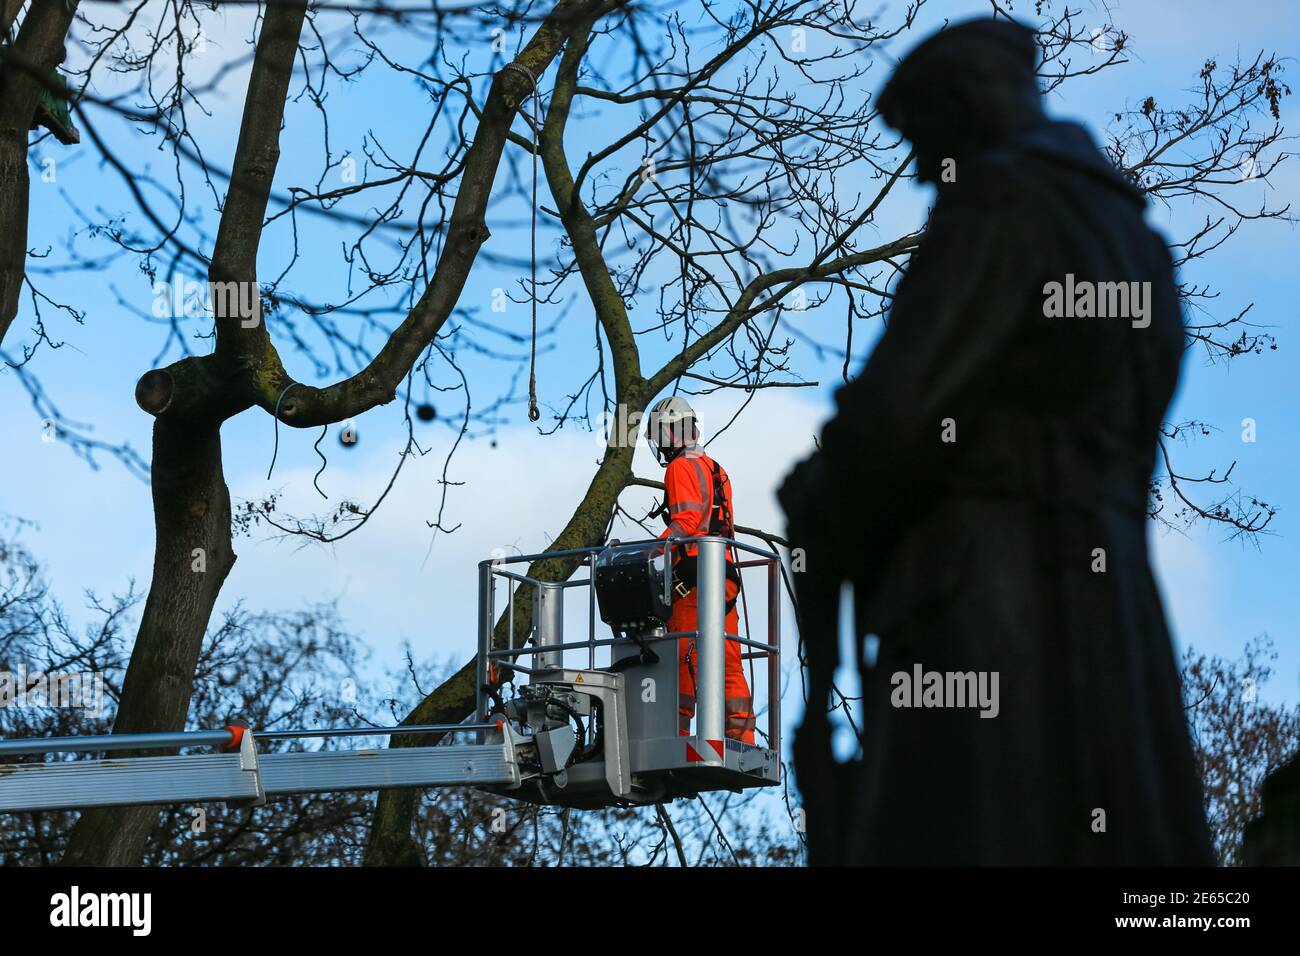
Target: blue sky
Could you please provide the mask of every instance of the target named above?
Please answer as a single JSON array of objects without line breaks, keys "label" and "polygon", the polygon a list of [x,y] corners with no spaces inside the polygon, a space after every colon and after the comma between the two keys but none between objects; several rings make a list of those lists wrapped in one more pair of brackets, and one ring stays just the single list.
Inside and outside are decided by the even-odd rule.
[{"label": "blue sky", "polygon": [[[517,404],[507,408],[493,436],[464,444],[451,466],[448,514],[457,532],[435,536],[424,523],[437,515],[442,464],[455,432],[441,423],[420,431],[431,453],[407,466],[391,498],[367,527],[333,548],[255,536],[236,540],[237,560],[218,607],[291,608],[332,596],[371,650],[374,668],[398,665],[403,641],[420,655],[460,662],[473,651],[474,565],[497,548],[534,552],[545,546],[580,499],[600,454],[600,440],[581,429],[540,437]],[[1296,274],[1297,232],[1287,223],[1250,225],[1194,274],[1218,289],[1224,315],[1253,302],[1256,321],[1274,328],[1278,350],[1217,366],[1190,352],[1172,419],[1196,417],[1220,429],[1183,452],[1187,472],[1234,462],[1242,486],[1280,508],[1271,533],[1256,546],[1228,541],[1220,529],[1199,527],[1183,535],[1152,528],[1156,569],[1179,643],[1234,657],[1249,638],[1267,632],[1281,653],[1277,677],[1263,691],[1264,699],[1300,701],[1300,593],[1297,588],[1300,440],[1295,383],[1300,367],[1292,332],[1300,287]],[[83,589],[122,590],[129,578],[147,586],[153,556],[149,489],[109,459],[94,473],[58,443],[41,443],[41,427],[11,373],[0,375],[0,436],[9,455],[0,475],[0,511],[33,520],[25,540],[47,566],[57,594],[78,613]],[[1186,100],[1205,59],[1250,58],[1261,49],[1294,56],[1300,49],[1300,5],[1286,2],[1216,3],[1167,1],[1084,7],[1097,24],[1113,20],[1132,36],[1132,62],[1069,84],[1049,108],[1101,130],[1111,114],[1153,94],[1162,105]],[[67,345],[40,353],[33,367],[68,416],[93,423],[98,436],[148,452],[151,421],[133,402],[133,386],[163,346],[161,333],[117,303],[148,312],[155,296],[134,262],[123,260],[95,274],[40,281],[88,314],[83,325],[52,318],[51,335]],[[223,429],[228,483],[236,502],[278,492],[291,513],[331,508],[341,497],[371,501],[386,482],[402,442],[401,410],[390,407],[363,416],[358,447],[342,450],[334,429],[323,444],[330,463],[320,482],[332,498],[323,504],[312,488],[317,431],[281,429],[275,474],[266,480],[273,439],[270,417],[246,412]],[[780,530],[774,491],[792,464],[807,453],[839,376],[837,361],[820,362],[805,348],[796,367],[820,387],[761,392],[737,424],[709,447],[733,475],[740,522]],[[97,216],[131,211],[119,180],[85,149],[44,145],[38,154],[58,161],[56,183],[33,182],[31,248],[55,250],[79,226],[68,200]],[[331,137],[336,150],[358,152],[365,132],[401,147],[419,101],[408,84],[387,80],[344,87],[331,98]],[[591,313],[579,300],[537,363],[543,403],[559,407],[589,364]],[[298,103],[290,108],[277,189],[316,182],[320,120]],[[339,288],[338,236],[304,218],[300,238],[308,256],[289,285],[318,299]],[[235,71],[204,127],[213,160],[227,166],[233,149],[246,72]],[[513,329],[527,328],[528,308],[514,303],[501,317],[486,311],[493,288],[517,288],[518,272],[479,264],[462,303]],[[883,209],[877,228],[886,239],[921,224],[931,193],[907,186]],[[495,396],[518,367],[466,355],[478,406]],[[210,39],[208,68],[245,50],[247,8],[227,12],[228,29]],[[886,49],[862,85],[877,90],[892,61],[939,21],[928,7],[915,32]],[[165,171],[166,158],[117,130],[109,133],[135,164]],[[706,437],[737,408],[737,399],[724,394],[699,401]],[[1294,160],[1276,174],[1271,204],[1300,200],[1300,173]],[[264,278],[282,270],[289,246],[282,231],[263,242],[260,268]],[[809,332],[832,342],[843,324],[842,306],[808,314]],[[1188,207],[1171,216],[1157,207],[1150,220],[1171,237],[1209,211]],[[577,156],[585,137],[604,132],[577,113],[569,152]],[[986,10],[982,3],[951,2],[940,7],[952,19]],[[32,317],[27,303],[5,347],[15,352]],[[1249,416],[1259,423],[1256,443],[1240,441],[1240,422]],[[434,399],[445,420],[457,416],[455,394]],[[641,448],[636,473],[656,478],[660,470]],[[286,358],[293,374],[310,381],[310,369],[296,356]],[[470,35],[452,41],[481,52],[488,38]],[[523,246],[501,231],[500,250],[520,255]],[[859,361],[876,332],[865,328],[857,336]],[[798,718],[797,692],[786,697],[786,723]],[[1294,128],[1295,97],[1283,102],[1284,119]],[[628,493],[625,503],[649,501],[646,493]],[[101,113],[91,113],[101,130],[112,126]],[[444,368],[439,383],[455,382]]]}]

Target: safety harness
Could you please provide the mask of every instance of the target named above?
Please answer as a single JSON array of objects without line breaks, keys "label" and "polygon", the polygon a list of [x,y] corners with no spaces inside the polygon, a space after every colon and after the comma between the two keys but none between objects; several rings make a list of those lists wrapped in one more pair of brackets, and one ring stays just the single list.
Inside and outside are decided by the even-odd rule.
[{"label": "safety harness", "polygon": [[[720,467],[711,460],[712,488],[708,535],[729,538],[734,537],[734,522],[722,479]],[[682,555],[674,565],[673,576],[673,592],[679,597],[685,597],[698,583],[697,555]],[[740,575],[728,553],[725,574],[726,579],[735,582],[739,588],[742,584]],[[666,497],[660,513],[666,525],[671,525],[671,518]],[[726,601],[725,612],[730,613],[737,604],[737,597]]]}]

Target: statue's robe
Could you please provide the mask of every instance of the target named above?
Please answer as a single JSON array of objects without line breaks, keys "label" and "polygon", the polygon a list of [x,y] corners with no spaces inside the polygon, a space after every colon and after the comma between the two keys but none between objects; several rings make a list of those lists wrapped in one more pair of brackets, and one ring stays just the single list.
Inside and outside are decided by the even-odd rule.
[{"label": "statue's robe", "polygon": [[[812,630],[803,634],[814,660],[833,662],[835,635],[824,605],[842,577],[854,581],[859,634],[879,637],[875,666],[863,665],[862,760],[827,776],[817,701],[796,750],[796,777],[810,803],[813,862],[1194,864],[1213,862],[1169,631],[1149,562],[1147,506],[1162,419],[1175,392],[1185,338],[1169,250],[1143,219],[1144,199],[1110,164],[1080,125],[1045,119],[957,162],[954,182],[941,182],[925,236],[900,280],[885,331],[860,375],[837,392],[837,414],[824,430],[818,453],[795,470],[781,490],[794,547],[805,547],[808,570],[797,577]],[[895,707],[895,673],[925,671],[998,673],[998,716],[981,719],[978,709]],[[1053,317],[1049,283],[1070,281],[1077,295],[1084,282],[1146,282],[1146,317]]]}]

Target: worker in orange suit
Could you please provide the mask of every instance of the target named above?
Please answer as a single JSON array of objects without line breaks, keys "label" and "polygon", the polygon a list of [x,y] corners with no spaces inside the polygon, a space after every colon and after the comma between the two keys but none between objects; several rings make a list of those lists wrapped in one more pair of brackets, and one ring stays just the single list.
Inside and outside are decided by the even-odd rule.
[{"label": "worker in orange suit", "polygon": [[[661,537],[675,535],[681,538],[708,536],[735,537],[731,485],[726,472],[697,445],[698,429],[695,412],[683,398],[673,395],[656,403],[650,411],[647,435],[653,450],[665,468],[665,520],[669,525]],[[756,743],[752,693],[742,669],[741,644],[729,638],[725,642],[725,736],[750,744]],[[699,546],[689,544],[675,549],[674,596],[669,624],[669,632],[698,631],[698,593],[695,583],[695,562]],[[695,710],[695,640],[679,640],[679,734],[688,737]],[[725,632],[738,635],[739,625],[736,603],[740,588],[740,577],[729,551],[727,561]]]}]

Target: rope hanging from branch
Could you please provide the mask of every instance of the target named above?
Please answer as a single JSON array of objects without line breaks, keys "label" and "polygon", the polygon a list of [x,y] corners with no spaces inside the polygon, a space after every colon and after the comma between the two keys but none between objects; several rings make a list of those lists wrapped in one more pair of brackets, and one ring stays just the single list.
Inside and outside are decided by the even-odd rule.
[{"label": "rope hanging from branch", "polygon": [[280,420],[280,409],[281,403],[289,390],[299,383],[295,382],[290,382],[278,395],[273,416],[274,439],[273,454],[268,470],[267,479],[268,481],[271,477],[275,463],[278,456],[278,427]]},{"label": "rope hanging from branch", "polygon": [[512,62],[506,66],[528,77],[531,87],[532,109],[532,205],[530,231],[530,264],[531,332],[528,417],[533,423],[541,419],[537,400],[535,367],[537,327],[537,256],[536,252],[537,230],[538,158],[538,105],[539,95],[535,76],[529,69],[521,64]]}]

